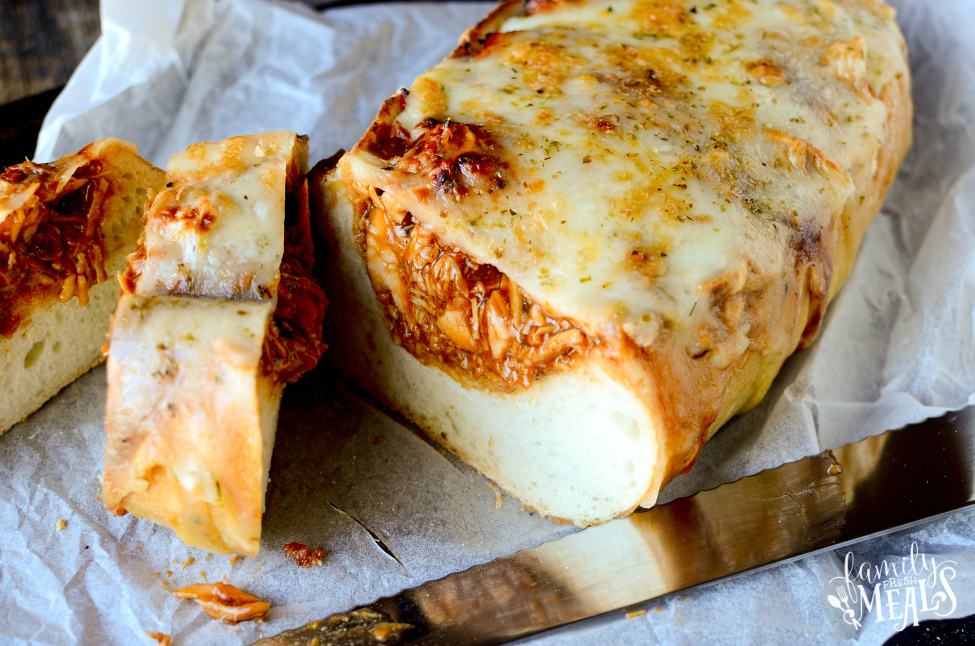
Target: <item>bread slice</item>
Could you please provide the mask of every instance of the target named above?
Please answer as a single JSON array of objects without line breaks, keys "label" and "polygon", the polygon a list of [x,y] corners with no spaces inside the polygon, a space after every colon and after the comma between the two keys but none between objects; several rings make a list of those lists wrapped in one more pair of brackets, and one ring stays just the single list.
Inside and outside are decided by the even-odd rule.
[{"label": "bread slice", "polygon": [[325,295],[311,277],[312,253],[305,176],[307,140],[290,131],[273,131],[194,145],[170,158],[166,187],[147,210],[145,235],[121,279],[126,292],[119,301],[110,334],[103,499],[107,509],[118,515],[128,512],[173,529],[188,544],[222,554],[257,555],[260,547],[261,518],[283,386],[314,366],[326,346],[320,341]]},{"label": "bread slice", "polygon": [[[116,139],[103,139],[90,144],[78,153],[45,165],[28,162],[8,168],[0,179],[0,328],[0,433],[27,417],[59,390],[105,359],[101,351],[119,290],[115,275],[125,267],[125,255],[132,250],[141,232],[141,217],[146,199],[163,187],[164,173],[136,155],[136,146]],[[50,262],[61,254],[52,252],[49,238],[66,243],[64,215],[86,218],[96,236],[78,236],[99,248],[94,251],[64,246],[68,257],[74,252],[74,267],[51,268]],[[35,266],[14,280],[17,268],[34,259],[42,265],[48,258],[47,268]],[[87,261],[79,264],[77,255],[84,253]],[[89,286],[78,290],[79,277]]]},{"label": "bread slice", "polygon": [[120,504],[137,516],[172,527],[185,542],[221,553],[257,554],[260,546],[261,516],[283,384],[261,370],[264,337],[275,308],[272,301],[238,301],[170,296],[141,296],[125,294],[121,299],[113,322],[108,370],[110,375],[106,418],[111,421],[107,443],[104,500],[110,509]]},{"label": "bread slice", "polygon": [[354,148],[313,180],[313,212],[333,250],[327,255],[335,361],[344,373],[529,506],[549,516],[584,526],[607,521],[654,502],[661,485],[692,466],[704,443],[732,416],[759,403],[787,356],[815,337],[826,307],[851,269],[857,249],[910,143],[911,106],[906,52],[891,9],[873,0],[843,0],[815,12],[800,0],[692,9],[692,3],[600,0],[523,2],[506,1],[466,35],[453,55],[385,103],[371,128]]}]

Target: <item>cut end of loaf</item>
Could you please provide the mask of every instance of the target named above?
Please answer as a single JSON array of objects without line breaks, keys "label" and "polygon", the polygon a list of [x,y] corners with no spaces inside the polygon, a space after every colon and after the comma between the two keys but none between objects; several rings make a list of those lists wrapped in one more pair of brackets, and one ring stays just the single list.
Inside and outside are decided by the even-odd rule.
[{"label": "cut end of loaf", "polygon": [[356,244],[352,228],[354,206],[345,193],[339,172],[310,178],[312,212],[329,248],[320,271],[329,278],[331,304],[326,319],[326,328],[333,344],[325,359],[393,409],[404,415],[429,435],[531,508],[546,516],[583,526],[601,523],[626,514],[660,488],[666,465],[661,463],[660,423],[654,410],[611,370],[602,356],[595,352],[576,363],[570,371],[548,373],[530,387],[507,394],[465,386],[437,367],[425,365],[393,341]]}]

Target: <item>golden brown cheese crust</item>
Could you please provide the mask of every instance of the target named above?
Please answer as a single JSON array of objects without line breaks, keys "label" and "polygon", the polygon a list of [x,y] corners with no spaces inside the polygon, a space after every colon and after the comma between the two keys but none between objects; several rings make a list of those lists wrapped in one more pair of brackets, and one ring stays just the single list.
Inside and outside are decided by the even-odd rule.
[{"label": "golden brown cheese crust", "polygon": [[[286,211],[289,216],[285,224],[283,250],[274,295],[277,299],[275,314],[268,326],[261,365],[262,371],[280,383],[292,383],[315,366],[328,346],[321,339],[322,323],[328,300],[312,273],[314,262],[314,249],[311,231],[307,180],[298,184],[289,180],[287,186],[296,185],[286,198]],[[146,238],[144,234],[139,240],[134,251],[126,256],[126,269],[119,276],[122,292],[134,294],[146,263]],[[209,223],[200,231],[204,234],[218,217],[204,209],[191,209],[193,222]],[[164,192],[171,196],[180,192],[183,187],[173,190],[177,183],[171,181]],[[149,212],[151,217],[159,211],[156,207]],[[300,170],[296,167],[293,172],[300,174]]]},{"label": "golden brown cheese crust", "polygon": [[[825,309],[849,273],[863,235],[910,144],[911,100],[905,48],[889,7],[872,0],[761,2],[721,1],[702,6],[678,0],[590,1],[502,4],[467,34],[451,57],[415,81],[408,96],[390,98],[362,141],[340,163],[361,213],[371,207],[369,196],[380,193],[387,211],[408,213],[447,247],[459,249],[475,263],[490,264],[550,314],[567,320],[603,342],[595,349],[651,410],[664,444],[663,482],[691,466],[704,442],[733,415],[759,402],[787,356],[815,337]],[[447,145],[462,125],[467,130],[458,155]]]},{"label": "golden brown cheese crust", "polygon": [[284,232],[280,220],[285,208],[286,197],[298,188],[307,160],[307,138],[294,136],[280,130],[230,138],[220,142],[194,144],[173,156],[168,163],[167,187],[156,196],[146,215],[146,252],[137,287],[139,293],[167,293],[229,298],[270,299],[276,296],[278,272],[284,249]]}]

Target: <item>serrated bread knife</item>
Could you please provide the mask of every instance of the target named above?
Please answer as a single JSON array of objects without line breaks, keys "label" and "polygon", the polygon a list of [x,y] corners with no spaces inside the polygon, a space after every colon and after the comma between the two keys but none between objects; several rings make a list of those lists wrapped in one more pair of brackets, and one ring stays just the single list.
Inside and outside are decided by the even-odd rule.
[{"label": "serrated bread knife", "polygon": [[969,408],[857,442],[662,505],[419,586],[351,612],[317,621],[257,642],[254,646],[288,646],[382,644],[445,646],[487,646],[501,644],[680,591],[768,567],[924,522],[971,506],[975,500],[975,409]]}]

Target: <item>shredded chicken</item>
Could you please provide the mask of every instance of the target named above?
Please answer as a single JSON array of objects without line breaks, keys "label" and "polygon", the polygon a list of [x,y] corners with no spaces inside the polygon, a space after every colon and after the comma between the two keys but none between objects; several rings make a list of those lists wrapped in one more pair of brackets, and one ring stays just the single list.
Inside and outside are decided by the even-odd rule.
[{"label": "shredded chicken", "polygon": [[76,297],[80,305],[87,305],[89,288],[106,279],[100,204],[109,191],[108,181],[101,177],[101,164],[80,153],[49,164],[35,164],[29,161],[8,168],[0,177],[0,335],[10,338],[27,319],[36,302],[55,298],[62,303]]},{"label": "shredded chicken", "polygon": [[502,390],[510,390],[517,385],[527,388],[543,372],[561,367],[587,351],[591,344],[584,332],[567,319],[551,316],[520,291],[518,286],[492,266],[477,263],[458,250],[449,248],[440,243],[429,229],[374,191],[371,195],[373,204],[362,222],[368,268],[379,298],[385,306],[391,320],[395,340],[423,362],[439,365],[463,377],[487,380]]},{"label": "shredded chicken", "polygon": [[324,292],[313,276],[314,251],[311,235],[306,180],[296,193],[297,209],[295,221],[286,227],[283,257],[281,263],[276,308],[265,338],[262,361],[262,367],[266,374],[274,375],[280,383],[291,383],[315,366],[328,346],[321,339],[324,314],[328,301]]},{"label": "shredded chicken", "polygon": [[229,584],[220,582],[212,584],[198,584],[173,591],[172,594],[178,598],[195,600],[211,618],[220,619],[226,623],[233,624],[248,620],[263,621],[270,607],[270,603],[244,592]]}]

